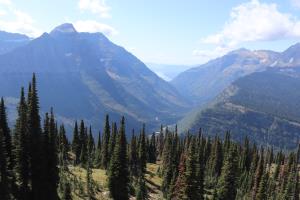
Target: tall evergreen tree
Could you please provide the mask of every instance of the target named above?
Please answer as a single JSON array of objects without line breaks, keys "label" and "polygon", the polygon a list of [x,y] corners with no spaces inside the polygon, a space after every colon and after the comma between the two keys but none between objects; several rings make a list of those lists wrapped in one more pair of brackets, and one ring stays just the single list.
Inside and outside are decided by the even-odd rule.
[{"label": "tall evergreen tree", "polygon": [[144,177],[143,175],[139,177],[138,181],[138,185],[136,193],[136,200],[146,200],[148,199],[148,195],[147,191],[146,182]]},{"label": "tall evergreen tree", "polygon": [[95,156],[95,165],[96,167],[100,167],[101,163],[101,152],[102,146],[101,135],[100,131],[99,131],[97,144]]},{"label": "tall evergreen tree", "polygon": [[243,170],[249,171],[251,166],[251,154],[249,145],[249,141],[247,137],[245,137],[243,147],[241,158],[240,167]]},{"label": "tall evergreen tree", "polygon": [[35,74],[33,74],[31,85],[28,94],[28,108],[27,113],[29,140],[30,141],[29,148],[30,146],[29,153],[29,161],[31,180],[31,185],[32,193],[31,200],[37,200],[44,199],[45,195],[48,195],[43,192],[45,187],[43,177],[44,179],[44,172],[43,168],[45,165],[40,163],[44,163],[46,158],[43,158],[42,153],[41,130],[39,110],[39,100],[37,92]]},{"label": "tall evergreen tree", "polygon": [[112,157],[110,164],[108,178],[108,185],[111,197],[115,200],[125,200],[129,199],[129,190],[128,192],[129,186],[128,168],[127,159],[127,145],[125,131],[125,119],[126,118],[122,117],[119,133],[117,138],[117,142]]},{"label": "tall evergreen tree", "polygon": [[237,154],[236,149],[233,145],[231,147],[228,154],[225,158],[224,163],[219,181],[218,180],[217,190],[218,188],[217,195],[217,199],[220,200],[224,200],[235,199],[237,191],[236,187],[237,183],[236,179],[237,177],[237,171],[238,167],[237,160]]},{"label": "tall evergreen tree", "polygon": [[65,167],[65,166],[68,156],[67,151],[68,153],[68,141],[66,136],[66,132],[63,124],[62,124],[59,129],[59,136],[58,143],[59,159],[59,165]]},{"label": "tall evergreen tree", "polygon": [[20,101],[18,107],[18,115],[16,120],[15,131],[14,143],[15,145],[14,151],[15,159],[15,164],[14,169],[16,176],[16,180],[19,184],[19,190],[18,195],[16,198],[25,200],[29,199],[29,191],[30,193],[29,184],[29,149],[28,145],[29,141],[28,139],[27,118],[27,106],[24,93],[24,88],[21,89]]},{"label": "tall evergreen tree", "polygon": [[57,137],[55,120],[53,110],[51,109],[49,124],[48,146],[47,165],[47,169],[48,169],[46,173],[47,175],[47,188],[49,192],[49,193],[46,198],[53,200],[58,199],[57,188],[59,180],[58,159],[57,144],[56,146]]},{"label": "tall evergreen tree", "polygon": [[9,159],[7,151],[5,137],[4,133],[2,129],[0,129],[0,199],[10,199],[11,193],[9,185],[9,166],[8,168],[9,163]]},{"label": "tall evergreen tree", "polygon": [[134,129],[132,132],[132,134],[130,146],[129,163],[129,167],[131,176],[136,177],[138,174],[138,159],[137,144],[136,137],[134,133]]},{"label": "tall evergreen tree", "polygon": [[4,100],[5,99],[1,98],[0,105],[0,129],[2,129],[5,143],[7,155],[8,157],[8,166],[9,170],[11,170],[13,165],[12,154],[12,141],[10,133],[10,130],[8,125],[7,118],[6,110]]},{"label": "tall evergreen tree", "polygon": [[254,183],[252,191],[252,199],[255,200],[256,198],[256,197],[258,190],[261,178],[264,172],[264,152],[263,148],[261,148],[258,164],[256,169],[254,179]]},{"label": "tall evergreen tree", "polygon": [[217,176],[218,177],[220,175],[222,166],[223,159],[223,155],[222,146],[221,142],[218,136],[216,136],[212,147],[212,151],[210,157],[209,164],[209,168],[211,172],[210,174],[213,176]]},{"label": "tall evergreen tree", "polygon": [[80,151],[81,149],[80,154],[80,161],[82,165],[85,165],[87,162],[87,147],[88,149],[87,145],[88,139],[87,128],[86,128],[83,120],[81,120],[79,131]]},{"label": "tall evergreen tree", "polygon": [[143,124],[143,127],[139,138],[138,153],[138,158],[139,170],[139,174],[141,175],[145,173],[146,171],[147,156],[146,147],[146,143],[145,128],[145,124]]},{"label": "tall evergreen tree", "polygon": [[87,145],[87,155],[89,156],[90,160],[93,160],[94,159],[95,149],[95,142],[93,137],[92,130],[92,129],[90,125],[89,131]]},{"label": "tall evergreen tree", "polygon": [[[186,169],[186,157],[185,153],[182,153],[181,156],[179,165],[178,170],[178,175],[176,179],[172,193],[173,194],[171,194],[165,195],[171,199],[187,199],[186,192],[186,173],[185,175]],[[169,196],[171,195],[171,197]]]},{"label": "tall evergreen tree", "polygon": [[268,173],[264,173],[261,178],[259,186],[257,195],[256,199],[259,200],[267,200],[268,198]]},{"label": "tall evergreen tree", "polygon": [[156,161],[156,140],[155,133],[153,133],[151,137],[149,146],[148,151],[148,162],[151,163],[155,163]]},{"label": "tall evergreen tree", "polygon": [[81,145],[79,137],[79,133],[77,121],[75,121],[75,124],[73,134],[72,149],[72,151],[75,155],[75,163],[73,164],[78,164],[79,162],[80,155],[81,151]]},{"label": "tall evergreen tree", "polygon": [[110,137],[110,130],[109,119],[109,115],[106,115],[104,127],[103,136],[102,142],[101,163],[102,168],[107,169],[109,165],[109,154],[108,149]]},{"label": "tall evergreen tree", "polygon": [[109,140],[108,151],[108,160],[110,163],[111,155],[113,154],[115,145],[116,143],[117,131],[117,127],[116,123],[112,123],[112,127],[111,136]]},{"label": "tall evergreen tree", "polygon": [[[87,199],[90,200],[91,200],[95,199],[94,195],[95,195],[94,193],[92,173],[91,164],[91,159],[89,155],[88,155],[87,159],[87,163],[86,174],[87,172],[86,179],[87,195]],[[87,150],[90,152],[91,150],[92,149]]]},{"label": "tall evergreen tree", "polygon": [[196,144],[195,138],[193,137],[189,146],[186,163],[186,169],[185,173],[186,179],[186,185],[185,192],[188,200],[189,199],[191,200],[196,199],[203,199],[202,195],[199,190],[199,187],[197,178],[197,171],[199,167],[199,164],[197,163]]}]

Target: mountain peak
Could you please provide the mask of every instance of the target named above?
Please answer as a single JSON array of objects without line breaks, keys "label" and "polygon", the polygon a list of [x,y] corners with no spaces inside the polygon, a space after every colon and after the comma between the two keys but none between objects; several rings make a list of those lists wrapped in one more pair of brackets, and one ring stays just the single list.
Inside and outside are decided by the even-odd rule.
[{"label": "mountain peak", "polygon": [[244,48],[241,48],[234,50],[228,53],[229,54],[238,54],[251,53],[251,50]]},{"label": "mountain peak", "polygon": [[66,23],[62,24],[54,28],[50,33],[51,35],[62,34],[70,34],[77,33],[76,29],[74,28],[73,24],[69,23]]}]

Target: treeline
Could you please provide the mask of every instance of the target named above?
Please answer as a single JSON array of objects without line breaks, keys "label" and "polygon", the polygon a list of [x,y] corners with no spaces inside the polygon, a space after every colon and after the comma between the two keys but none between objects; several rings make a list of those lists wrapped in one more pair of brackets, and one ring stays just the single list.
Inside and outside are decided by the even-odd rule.
[{"label": "treeline", "polygon": [[[22,87],[21,91],[16,124],[11,132],[7,122],[7,116],[3,99],[0,104],[0,199],[42,200],[71,199],[77,192],[84,199],[100,199],[97,195],[98,188],[92,177],[94,168],[106,170],[110,198],[117,200],[125,200],[133,196],[138,200],[151,199],[146,177],[147,169],[147,163],[154,163],[160,166],[157,173],[162,179],[161,191],[164,199],[177,200],[203,200],[207,199],[220,200],[232,200],[236,199],[255,200],[299,200],[299,162],[300,150],[288,154],[281,151],[274,152],[272,148],[265,149],[252,144],[245,138],[244,143],[240,144],[232,141],[228,132],[223,140],[217,136],[213,138],[205,137],[200,128],[199,133],[179,136],[176,128],[172,131],[162,127],[160,132],[147,135],[144,124],[137,134],[134,130],[126,138],[125,127],[125,120],[123,116],[119,124],[110,121],[108,114],[105,119],[103,131],[99,132],[96,143],[93,135],[91,126],[87,126],[83,120],[74,124],[73,136],[70,142],[67,138],[64,125],[58,125],[55,119],[53,110],[45,114],[42,126],[39,111],[39,101],[37,93],[35,75],[29,85],[27,97]],[[69,177],[70,169],[75,166],[84,168],[86,172],[85,186]]]}]

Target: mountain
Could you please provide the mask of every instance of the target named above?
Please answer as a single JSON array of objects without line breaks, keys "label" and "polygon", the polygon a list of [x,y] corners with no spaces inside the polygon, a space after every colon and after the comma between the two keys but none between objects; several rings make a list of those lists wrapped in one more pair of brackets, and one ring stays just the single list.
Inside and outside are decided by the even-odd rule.
[{"label": "mountain", "polygon": [[269,51],[262,50],[256,51],[252,51],[245,49],[240,49],[231,52],[224,56],[210,61],[207,63],[191,69],[185,71],[180,74],[175,78],[171,82],[172,85],[177,88],[179,92],[193,101],[195,105],[202,105],[214,99],[221,92],[234,81],[243,76],[256,72],[265,70],[267,67],[272,66],[276,64],[276,60],[280,57],[280,53]]},{"label": "mountain", "polygon": [[14,33],[9,33],[4,31],[0,31],[0,54],[3,54],[8,52],[18,47],[22,46],[26,44],[30,41],[30,38],[27,36],[22,34]]},{"label": "mountain", "polygon": [[180,65],[164,64],[150,63],[146,63],[147,66],[154,72],[159,76],[165,80],[167,81],[171,81],[173,79],[182,72],[190,68],[190,66],[186,65]]},{"label": "mountain", "polygon": [[286,68],[270,68],[262,72],[256,72],[241,78],[235,81],[220,94],[215,100],[205,107],[199,110],[196,114],[188,116],[179,123],[179,127],[181,131],[186,130],[190,130],[197,131],[201,126],[205,133],[212,135],[217,134],[221,135],[230,130],[234,139],[241,140],[246,136],[258,144],[268,144],[283,148],[295,148],[299,142],[300,122],[300,67]]},{"label": "mountain", "polygon": [[114,44],[101,33],[81,33],[76,31],[72,24],[62,24],[49,33],[46,33],[22,46],[4,54],[0,55],[0,86],[0,94],[10,100],[9,105],[14,103],[19,96],[18,92],[21,86],[26,86],[34,71],[37,75],[39,92],[42,112],[48,111],[52,105],[59,119],[66,124],[73,124],[75,119],[83,119],[101,129],[105,113],[109,113],[113,120],[119,121],[121,115],[125,115],[131,124],[127,124],[127,128],[140,127],[141,123],[146,123],[149,128],[158,127],[160,123],[171,123],[177,120],[188,107],[186,100],[179,94],[175,88],[148,69],[144,63],[123,48]]}]

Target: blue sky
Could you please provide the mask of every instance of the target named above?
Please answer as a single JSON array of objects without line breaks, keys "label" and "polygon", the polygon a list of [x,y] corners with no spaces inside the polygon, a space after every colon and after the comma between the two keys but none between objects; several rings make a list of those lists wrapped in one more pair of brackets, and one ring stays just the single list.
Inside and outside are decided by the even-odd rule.
[{"label": "blue sky", "polygon": [[300,0],[229,0],[225,1],[215,0],[191,0],[185,1],[163,0],[46,0],[0,0],[0,29],[12,32],[24,33],[33,37],[37,37],[43,32],[48,32],[56,26],[66,22],[72,22],[78,31],[103,32],[114,42],[129,50],[144,62],[191,65],[203,63],[212,58],[220,56],[234,49],[244,47],[251,49],[269,49],[281,51],[300,40]]}]

